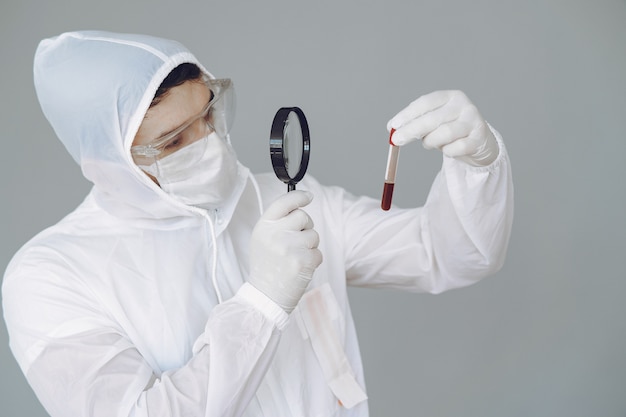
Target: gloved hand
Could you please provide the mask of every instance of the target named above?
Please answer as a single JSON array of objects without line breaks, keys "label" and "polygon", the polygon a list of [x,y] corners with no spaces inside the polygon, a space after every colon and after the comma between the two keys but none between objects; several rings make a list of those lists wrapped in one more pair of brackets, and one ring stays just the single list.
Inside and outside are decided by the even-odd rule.
[{"label": "gloved hand", "polygon": [[454,90],[438,91],[422,96],[410,104],[390,120],[387,125],[387,130],[396,129],[392,137],[393,144],[400,146],[421,138],[423,146],[427,149],[439,149],[446,155],[463,161],[474,166],[487,166],[497,158],[499,150],[495,137],[475,106],[463,92]]},{"label": "gloved hand", "polygon": [[313,220],[300,208],[309,204],[313,197],[310,192],[297,190],[288,193],[277,199],[265,212],[255,226],[252,234],[250,252],[250,272],[249,283],[262,292],[289,313],[294,309],[303,294],[315,270],[322,261],[322,255],[318,248],[319,236],[313,228]]}]

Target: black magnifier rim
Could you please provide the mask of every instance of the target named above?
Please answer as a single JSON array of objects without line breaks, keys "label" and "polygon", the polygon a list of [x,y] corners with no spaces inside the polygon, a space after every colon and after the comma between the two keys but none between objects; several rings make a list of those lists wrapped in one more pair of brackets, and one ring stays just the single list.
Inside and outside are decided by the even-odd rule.
[{"label": "black magnifier rim", "polygon": [[[288,184],[294,185],[300,181],[304,176],[308,167],[310,151],[310,136],[308,124],[305,116],[302,110],[297,107],[283,107],[278,110],[273,120],[270,135],[270,150],[271,162],[275,173],[280,180]],[[299,170],[295,176],[291,177],[288,172],[285,161],[284,130],[289,116],[292,112],[297,115],[301,128],[303,141],[302,146],[302,153]]]}]

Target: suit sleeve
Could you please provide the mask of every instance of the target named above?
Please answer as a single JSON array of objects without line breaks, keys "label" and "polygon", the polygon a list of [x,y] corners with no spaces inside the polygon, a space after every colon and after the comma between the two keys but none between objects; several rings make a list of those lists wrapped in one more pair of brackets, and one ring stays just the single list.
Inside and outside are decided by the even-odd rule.
[{"label": "suit sleeve", "polygon": [[32,257],[23,260],[6,275],[3,290],[4,313],[11,340],[11,347],[24,373],[42,404],[52,417],[77,416],[159,417],[182,416],[240,416],[254,395],[271,361],[287,318],[285,313],[262,294],[246,283],[232,299],[215,307],[207,321],[204,333],[197,338],[190,360],[180,368],[157,373],[153,370],[130,340],[107,313],[101,309],[89,290],[61,264]]},{"label": "suit sleeve", "polygon": [[353,286],[394,288],[418,292],[439,293],[449,289],[467,286],[499,270],[504,263],[513,220],[513,188],[510,163],[505,147],[498,133],[494,131],[499,145],[499,156],[493,163],[485,167],[473,167],[444,155],[442,170],[436,176],[424,207],[410,209],[393,208],[387,212],[380,210],[380,201],[365,197],[357,198],[346,193],[343,197],[344,248],[348,283]]}]

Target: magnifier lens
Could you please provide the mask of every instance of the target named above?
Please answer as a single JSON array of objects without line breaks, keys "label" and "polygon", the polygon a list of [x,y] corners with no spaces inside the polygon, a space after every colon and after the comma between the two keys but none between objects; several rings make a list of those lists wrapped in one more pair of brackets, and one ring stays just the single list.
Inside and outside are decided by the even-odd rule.
[{"label": "magnifier lens", "polygon": [[289,114],[285,124],[283,150],[285,158],[285,167],[290,177],[294,177],[299,173],[302,156],[303,143],[302,128],[297,115],[294,111]]},{"label": "magnifier lens", "polygon": [[276,175],[280,180],[287,184],[289,192],[295,190],[296,185],[304,176],[307,170],[310,152],[310,136],[307,119],[301,109],[297,107],[283,107],[278,110],[273,120],[270,135],[270,155],[273,168]]}]

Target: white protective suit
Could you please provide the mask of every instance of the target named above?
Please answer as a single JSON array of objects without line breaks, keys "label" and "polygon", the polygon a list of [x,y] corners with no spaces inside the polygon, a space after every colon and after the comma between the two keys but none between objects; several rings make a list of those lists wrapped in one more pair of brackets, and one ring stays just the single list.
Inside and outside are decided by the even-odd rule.
[{"label": "white protective suit", "polygon": [[[81,31],[42,41],[36,54],[34,71],[37,94],[47,119],[94,187],[83,203],[59,223],[37,235],[17,253],[7,269],[3,284],[4,313],[13,353],[39,399],[52,416],[212,416],[270,416],[275,417],[368,416],[363,369],[347,295],[347,285],[437,293],[473,283],[502,267],[512,224],[513,191],[508,157],[501,141],[497,161],[480,169],[447,157],[423,208],[382,211],[378,200],[354,196],[340,188],[322,186],[309,176],[298,187],[312,192],[316,198],[304,210],[314,219],[324,260],[291,316],[246,282],[249,270],[248,255],[251,232],[263,208],[285,192],[284,184],[271,175],[253,176],[241,165],[237,189],[231,200],[218,210],[208,211],[179,203],[155,185],[131,160],[130,146],[159,84],[172,69],[184,62],[200,63],[181,44],[153,37]],[[213,266],[224,301],[219,305],[211,280]],[[215,257],[211,223],[217,244]]]}]

